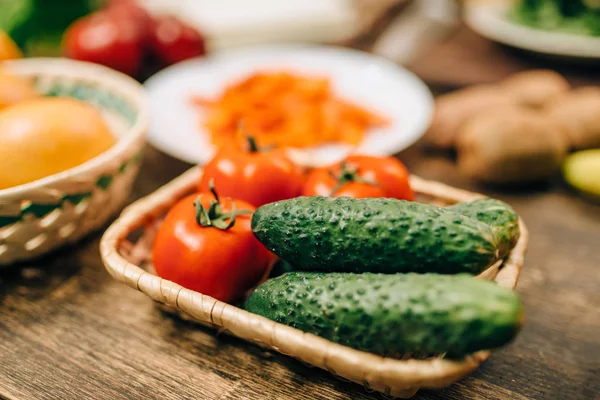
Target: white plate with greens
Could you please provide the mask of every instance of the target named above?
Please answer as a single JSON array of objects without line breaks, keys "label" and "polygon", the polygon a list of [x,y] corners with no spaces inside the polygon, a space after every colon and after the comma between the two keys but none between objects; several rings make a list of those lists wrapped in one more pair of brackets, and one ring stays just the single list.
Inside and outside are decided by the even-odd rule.
[{"label": "white plate with greens", "polygon": [[[582,11],[571,17],[565,17],[558,9],[557,2],[548,0],[533,2],[541,5],[528,9],[510,2],[502,1],[471,2],[465,7],[464,18],[467,25],[477,33],[494,41],[513,47],[541,54],[571,58],[600,60],[600,9],[583,8]],[[588,0],[588,4],[596,1]],[[586,7],[583,2],[580,7]]]}]

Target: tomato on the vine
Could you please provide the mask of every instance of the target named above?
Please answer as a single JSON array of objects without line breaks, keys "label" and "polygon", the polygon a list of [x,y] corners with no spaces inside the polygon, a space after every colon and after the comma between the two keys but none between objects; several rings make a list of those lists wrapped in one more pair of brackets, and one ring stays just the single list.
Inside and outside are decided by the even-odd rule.
[{"label": "tomato on the vine", "polygon": [[309,175],[302,194],[309,197],[314,195],[337,197],[345,196],[357,198],[382,197],[388,197],[407,200],[414,200],[414,193],[410,186],[408,170],[400,161],[392,157],[380,157],[361,155],[351,155],[341,162],[329,167],[315,169]]},{"label": "tomato on the vine", "polygon": [[251,214],[256,208],[246,202],[229,198],[219,198],[212,187],[212,192],[189,195],[178,202],[167,214],[156,235],[153,246],[153,264],[158,275],[190,289],[226,302],[232,302],[240,299],[250,290],[260,283],[274,260],[274,256],[256,239],[251,230]]},{"label": "tomato on the vine", "polygon": [[207,191],[210,180],[214,180],[215,186],[219,188],[221,194],[246,201],[257,207],[269,203],[299,196],[302,190],[303,178],[301,169],[297,166],[279,150],[267,150],[259,149],[252,137],[248,137],[248,148],[245,149],[231,145],[222,147],[211,161],[205,165],[203,175],[199,185],[199,191]]}]

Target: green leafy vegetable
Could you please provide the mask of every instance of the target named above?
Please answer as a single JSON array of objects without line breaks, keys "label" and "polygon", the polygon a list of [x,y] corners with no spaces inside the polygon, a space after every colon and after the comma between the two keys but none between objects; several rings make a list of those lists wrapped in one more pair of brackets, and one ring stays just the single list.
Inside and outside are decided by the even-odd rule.
[{"label": "green leafy vegetable", "polygon": [[59,49],[62,36],[67,27],[75,20],[99,8],[103,3],[97,0],[62,0],[58,1],[40,0],[0,0],[0,29],[5,31],[28,55],[37,55],[40,51],[45,55],[54,55]]},{"label": "green leafy vegetable", "polygon": [[509,14],[509,18],[518,23],[534,28],[538,29],[559,31],[583,35],[591,35],[600,36],[600,10],[595,9],[588,5],[582,0],[519,0],[511,10]]},{"label": "green leafy vegetable", "polygon": [[587,13],[583,18],[585,24],[587,28],[591,33],[591,34],[596,36],[600,36],[600,10],[594,10]]}]

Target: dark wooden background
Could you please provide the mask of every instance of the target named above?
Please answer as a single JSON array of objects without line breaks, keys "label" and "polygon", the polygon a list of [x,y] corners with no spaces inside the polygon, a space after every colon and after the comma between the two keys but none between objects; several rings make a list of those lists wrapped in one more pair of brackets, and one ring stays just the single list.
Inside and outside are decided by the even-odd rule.
[{"label": "dark wooden background", "polygon": [[[144,295],[112,280],[101,263],[98,251],[99,232],[78,244],[26,265],[0,272],[0,398],[11,400],[48,399],[325,399],[377,399],[381,395],[367,392],[360,386],[336,379],[326,372],[308,367],[292,359],[260,349],[232,337],[218,336],[212,331],[163,313]],[[493,195],[512,204],[525,220],[531,235],[530,249],[517,290],[522,295],[527,313],[525,328],[514,343],[499,351],[473,375],[442,391],[421,390],[415,399],[600,399],[600,206],[579,197],[557,179],[550,184],[509,191],[476,186],[460,177],[450,156],[428,154],[417,145],[399,155],[417,175]],[[411,67],[425,78],[437,91],[479,81],[494,81],[515,70],[537,65],[535,61],[521,61],[520,56],[486,42],[463,29],[435,52],[417,59]],[[187,165],[149,148],[133,197],[137,198],[149,193],[187,169]],[[442,63],[457,63],[455,55],[470,54],[471,74],[454,67],[454,75]],[[568,74],[575,83],[588,83],[599,77],[589,70],[569,69]],[[483,67],[489,60],[490,52],[512,61],[491,73]],[[467,50],[474,43],[485,50],[479,59]],[[434,77],[432,68],[437,61],[442,73]],[[434,54],[442,54],[445,60],[434,60]]]}]

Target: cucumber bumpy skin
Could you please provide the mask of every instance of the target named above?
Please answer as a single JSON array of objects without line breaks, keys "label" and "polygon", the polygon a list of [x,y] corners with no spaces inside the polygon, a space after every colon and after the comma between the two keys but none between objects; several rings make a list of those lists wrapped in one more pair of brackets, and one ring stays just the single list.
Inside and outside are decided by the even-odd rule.
[{"label": "cucumber bumpy skin", "polygon": [[476,219],[489,225],[496,232],[500,258],[505,258],[510,252],[520,237],[519,222],[519,217],[515,210],[509,205],[499,200],[493,199],[479,199],[474,201],[466,203],[460,203],[447,208],[451,210],[465,216]]},{"label": "cucumber bumpy skin", "polygon": [[437,206],[393,199],[380,198],[356,199],[345,197],[334,198],[315,196],[311,197],[300,197],[268,204],[258,208],[252,217],[252,229],[256,237],[271,251],[301,270],[332,272],[369,272],[390,273],[407,272],[455,274],[463,272],[478,274],[496,261],[498,256],[496,237],[490,225]]},{"label": "cucumber bumpy skin", "polygon": [[469,275],[407,274],[373,274],[290,272],[261,284],[246,300],[245,310],[353,348],[378,354],[395,356],[406,353],[425,355],[446,353],[450,357],[460,357],[480,350],[497,348],[511,341],[519,331],[523,317],[522,305],[517,295],[511,290],[482,279],[476,279]]}]

